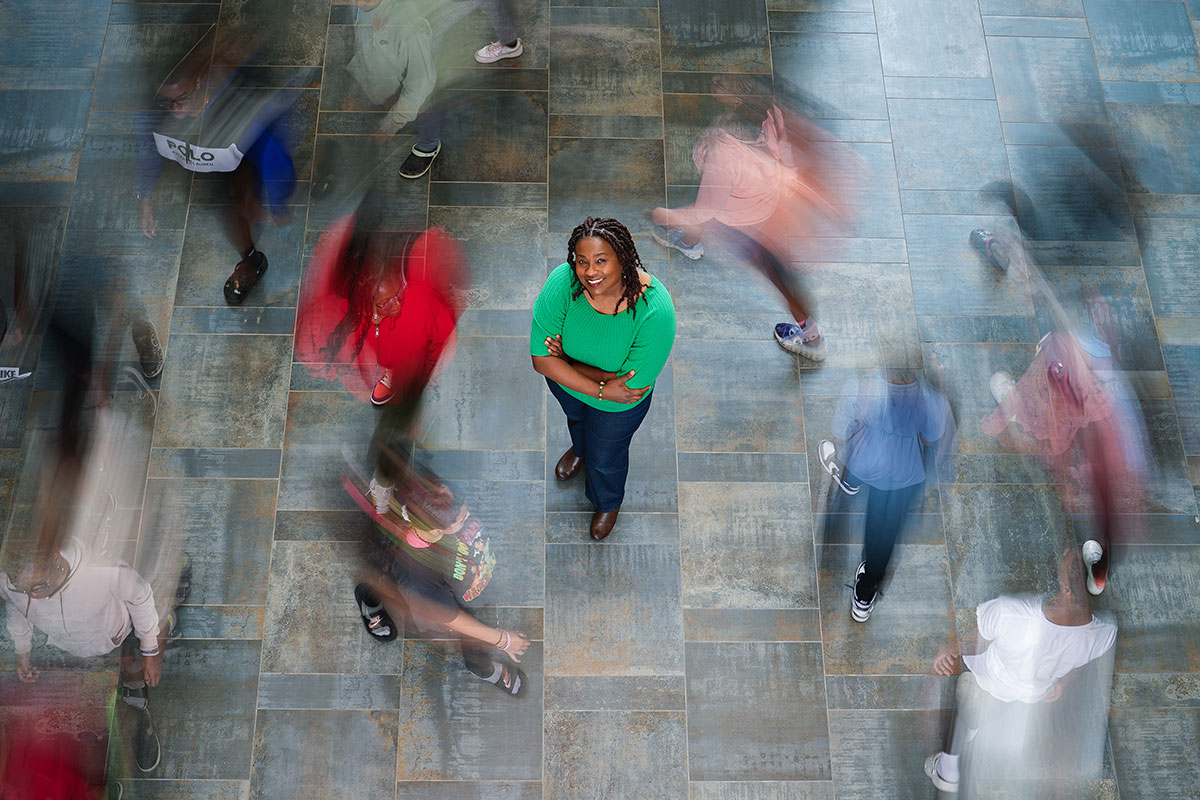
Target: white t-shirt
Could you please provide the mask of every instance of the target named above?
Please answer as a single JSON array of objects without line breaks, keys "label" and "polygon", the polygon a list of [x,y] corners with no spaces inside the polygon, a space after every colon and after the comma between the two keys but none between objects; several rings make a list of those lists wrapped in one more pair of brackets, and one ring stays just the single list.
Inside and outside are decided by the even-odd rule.
[{"label": "white t-shirt", "polygon": [[1047,620],[1042,610],[1043,599],[1035,596],[1002,596],[981,604],[977,609],[979,638],[990,640],[990,645],[981,654],[963,657],[964,662],[974,675],[980,687],[1001,701],[1035,703],[1044,699],[1063,676],[1101,656],[1114,645],[1117,629],[1114,623],[1094,618],[1088,624],[1080,626],[1061,626]]}]

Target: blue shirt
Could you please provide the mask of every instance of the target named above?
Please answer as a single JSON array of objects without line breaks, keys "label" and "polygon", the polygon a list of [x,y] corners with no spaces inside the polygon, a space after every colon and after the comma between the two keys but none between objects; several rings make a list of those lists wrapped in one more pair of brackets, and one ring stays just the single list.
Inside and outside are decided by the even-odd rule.
[{"label": "blue shirt", "polygon": [[888,382],[882,373],[877,373],[862,381],[850,381],[845,384],[833,418],[832,429],[833,435],[848,442],[841,451],[846,467],[854,477],[875,488],[889,491],[919,484],[925,480],[923,442],[934,442],[944,435],[949,414],[949,405],[942,394],[922,381],[899,384]]}]

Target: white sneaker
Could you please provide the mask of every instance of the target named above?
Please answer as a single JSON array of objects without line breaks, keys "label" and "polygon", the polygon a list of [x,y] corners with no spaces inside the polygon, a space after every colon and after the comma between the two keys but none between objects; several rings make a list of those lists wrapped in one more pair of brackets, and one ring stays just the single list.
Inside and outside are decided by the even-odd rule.
[{"label": "white sneaker", "polygon": [[989,382],[989,386],[991,393],[997,404],[1001,403],[1006,395],[1015,387],[1016,382],[1011,374],[1005,371],[998,371],[992,375]]},{"label": "white sneaker", "polygon": [[523,54],[523,46],[521,41],[518,37],[515,47],[510,47],[500,42],[493,42],[481,48],[474,53],[475,60],[479,63],[486,64],[509,58],[514,58]]},{"label": "white sneaker", "polygon": [[823,467],[831,476],[844,493],[854,495],[858,493],[861,487],[848,484],[844,479],[844,470],[837,460],[836,446],[830,440],[823,440],[819,443],[818,450],[819,460]]},{"label": "white sneaker", "polygon": [[1093,566],[1100,561],[1103,556],[1102,546],[1096,540],[1087,540],[1082,546],[1081,551],[1086,570],[1086,583],[1088,592],[1093,596],[1097,596],[1103,593],[1106,583],[1105,577],[1097,580],[1093,572]]},{"label": "white sneaker", "polygon": [[374,502],[377,513],[382,515],[389,511],[391,502],[393,495],[393,487],[380,485],[375,478],[371,478],[369,485],[369,491]]},{"label": "white sneaker", "polygon": [[944,753],[940,752],[927,758],[924,763],[924,772],[929,777],[936,788],[941,791],[951,793],[957,793],[958,789],[958,780],[951,781],[941,776],[938,770],[938,765]]}]

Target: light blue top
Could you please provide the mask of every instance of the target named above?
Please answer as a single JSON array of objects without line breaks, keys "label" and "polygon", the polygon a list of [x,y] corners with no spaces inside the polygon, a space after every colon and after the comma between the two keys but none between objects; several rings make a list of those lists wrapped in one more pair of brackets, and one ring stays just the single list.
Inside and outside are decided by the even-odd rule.
[{"label": "light blue top", "polygon": [[940,439],[945,433],[950,407],[942,394],[922,381],[899,384],[888,382],[882,373],[877,373],[862,381],[850,381],[845,384],[833,418],[832,431],[835,436],[846,441],[842,454],[846,467],[854,477],[877,489],[894,490],[918,484],[925,480],[922,438],[928,444]]}]

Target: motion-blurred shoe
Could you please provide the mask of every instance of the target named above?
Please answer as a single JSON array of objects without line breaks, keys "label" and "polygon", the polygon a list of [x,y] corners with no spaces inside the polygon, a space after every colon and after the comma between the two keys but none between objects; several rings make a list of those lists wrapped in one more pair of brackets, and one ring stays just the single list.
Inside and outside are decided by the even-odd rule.
[{"label": "motion-blurred shoe", "polygon": [[426,174],[430,169],[442,147],[440,141],[433,151],[423,151],[414,144],[399,170],[401,176],[408,179],[416,179]]},{"label": "motion-blurred shoe", "polygon": [[958,789],[958,780],[948,780],[941,775],[938,768],[944,753],[940,752],[927,758],[924,763],[924,772],[929,777],[936,788],[941,791],[951,793],[957,793]]},{"label": "motion-blurred shoe", "polygon": [[144,684],[139,687],[122,686],[122,701],[129,707],[140,711],[145,709],[148,704],[148,689]]},{"label": "motion-blurred shoe", "polygon": [[354,595],[365,627],[368,633],[375,639],[382,642],[389,642],[395,640],[398,632],[395,624],[385,608],[371,596],[368,587],[364,584],[359,584],[355,587]]},{"label": "motion-blurred shoe", "polygon": [[868,601],[860,601],[860,586],[866,571],[865,566],[865,561],[862,561],[856,571],[851,610],[853,619],[857,622],[863,623],[869,619],[879,595],[877,587]]},{"label": "motion-blurred shoe", "polygon": [[793,322],[786,322],[777,324],[774,329],[774,336],[777,341],[784,349],[813,361],[823,361],[827,355],[826,343],[816,323],[810,319],[803,329]]},{"label": "motion-blurred shoe", "polygon": [[139,770],[144,773],[152,772],[159,765],[161,758],[161,743],[153,725],[152,719],[148,708],[142,708],[139,713],[139,718],[135,727],[133,743],[134,759]]},{"label": "motion-blurred shoe", "polygon": [[990,392],[998,405],[1002,403],[1007,394],[1015,387],[1016,382],[1011,374],[1005,371],[998,371],[991,376],[989,383]]},{"label": "motion-blurred shoe", "polygon": [[856,495],[862,487],[850,485],[844,478],[844,468],[837,460],[836,448],[832,441],[822,440],[818,447],[818,456],[823,468],[829,473],[842,491],[849,495]]},{"label": "motion-blurred shoe", "polygon": [[477,62],[484,64],[493,63],[503,59],[519,57],[523,52],[523,46],[519,37],[513,47],[500,42],[494,42],[484,46],[474,53],[474,57]]},{"label": "motion-blurred shoe", "polygon": [[1095,596],[1102,594],[1106,586],[1106,576],[1096,574],[1093,568],[1103,557],[1103,549],[1099,542],[1092,540],[1086,540],[1082,546],[1081,551],[1083,560],[1086,570],[1086,583],[1088,592]]},{"label": "motion-blurred shoe", "polygon": [[982,229],[974,229],[970,235],[970,240],[973,246],[981,250],[988,261],[994,268],[1004,271],[1008,269],[1011,263],[1011,256],[1005,244],[1001,241],[990,231]]},{"label": "motion-blurred shoe", "polygon": [[142,373],[146,379],[152,379],[162,372],[164,361],[164,355],[156,328],[149,320],[144,319],[135,321],[131,326],[131,335],[138,354]]},{"label": "motion-blurred shoe", "polygon": [[393,487],[380,485],[375,478],[371,478],[369,485],[369,491],[375,505],[376,512],[382,515],[389,511],[391,502],[393,495]]},{"label": "motion-blurred shoe", "polygon": [[394,392],[391,382],[391,373],[389,369],[381,376],[373,390],[371,396],[371,402],[375,405],[385,405],[392,399]]},{"label": "motion-blurred shoe", "polygon": [[699,260],[704,254],[704,249],[702,243],[698,241],[688,246],[682,242],[683,234],[679,229],[673,229],[658,225],[654,225],[651,231],[652,236],[656,242],[665,247],[675,249],[690,260]]}]

